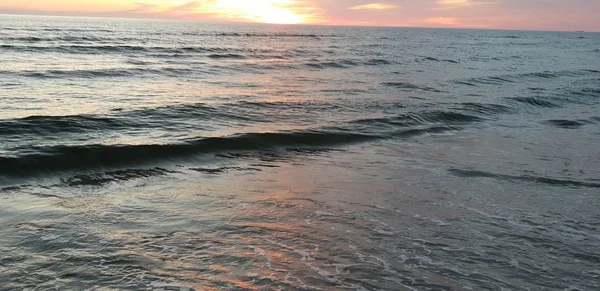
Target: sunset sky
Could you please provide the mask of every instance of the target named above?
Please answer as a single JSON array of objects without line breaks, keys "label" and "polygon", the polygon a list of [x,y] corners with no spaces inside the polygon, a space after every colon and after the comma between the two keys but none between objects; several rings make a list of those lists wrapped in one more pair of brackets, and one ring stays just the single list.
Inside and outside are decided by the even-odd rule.
[{"label": "sunset sky", "polygon": [[581,30],[600,31],[600,0],[389,0],[385,1],[353,0],[201,0],[197,1],[183,0],[49,0],[3,0],[0,4],[0,13],[98,16],[119,17],[188,19],[212,21],[243,21],[273,23],[292,23],[350,25],[445,27],[485,28],[504,29]]}]

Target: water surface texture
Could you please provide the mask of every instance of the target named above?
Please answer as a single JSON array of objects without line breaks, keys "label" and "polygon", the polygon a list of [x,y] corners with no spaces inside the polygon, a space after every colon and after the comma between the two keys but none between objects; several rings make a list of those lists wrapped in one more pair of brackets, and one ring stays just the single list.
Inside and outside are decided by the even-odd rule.
[{"label": "water surface texture", "polygon": [[294,26],[43,17],[1,16],[0,25],[0,290],[600,290],[600,34],[588,33]]}]

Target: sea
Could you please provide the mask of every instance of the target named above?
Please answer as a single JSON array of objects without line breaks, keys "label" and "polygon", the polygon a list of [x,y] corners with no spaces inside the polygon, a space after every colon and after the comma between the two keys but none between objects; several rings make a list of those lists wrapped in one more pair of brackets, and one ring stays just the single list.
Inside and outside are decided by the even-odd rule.
[{"label": "sea", "polygon": [[566,32],[208,23],[183,21],[0,15],[0,290],[557,290],[600,290],[600,33]]}]

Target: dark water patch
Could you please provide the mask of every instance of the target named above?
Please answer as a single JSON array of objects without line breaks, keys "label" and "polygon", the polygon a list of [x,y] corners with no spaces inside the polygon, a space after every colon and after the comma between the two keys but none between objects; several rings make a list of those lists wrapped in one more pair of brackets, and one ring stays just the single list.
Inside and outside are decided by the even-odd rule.
[{"label": "dark water patch", "polygon": [[335,152],[339,152],[343,151],[339,149],[327,148],[322,148],[298,147],[295,147],[291,148],[285,148],[285,151],[288,152],[296,154],[300,154],[304,156],[316,156],[328,153]]},{"label": "dark water patch", "polygon": [[75,115],[73,116],[34,116],[18,119],[0,120],[0,136],[7,135],[29,135],[31,134],[43,136],[65,132],[85,132],[102,130],[112,130],[132,126],[124,121],[111,118],[91,115]]},{"label": "dark water patch", "polygon": [[0,87],[7,88],[13,88],[18,87],[23,85],[24,84],[20,82],[18,83],[8,82],[10,83],[4,82],[2,83],[0,83]]},{"label": "dark water patch", "polygon": [[305,63],[305,65],[314,68],[322,69],[331,68],[344,68],[364,66],[380,66],[392,64],[390,61],[382,59],[372,59],[368,60],[352,59],[340,59],[342,60],[328,61],[312,60],[311,62]]},{"label": "dark water patch", "polygon": [[554,79],[564,77],[569,77],[580,76],[590,72],[590,70],[564,70],[562,71],[550,71],[538,72],[501,75],[472,78],[465,80],[458,80],[452,81],[457,84],[473,86],[482,85],[501,85],[519,83],[526,81],[524,80],[546,81],[550,79]]},{"label": "dark water patch", "polygon": [[558,77],[562,75],[560,73],[546,72],[536,72],[538,73],[522,74],[521,75],[521,76],[526,77],[535,77],[545,79],[550,79]]},{"label": "dark water patch", "polygon": [[[120,167],[131,165],[171,160],[178,160],[188,157],[216,153],[267,151],[283,149],[290,153],[311,154],[324,153],[321,149],[332,150],[327,146],[343,145],[390,138],[405,138],[427,134],[443,133],[449,131],[461,130],[461,128],[453,125],[481,121],[481,118],[453,112],[427,112],[419,114],[409,115],[382,121],[393,126],[386,132],[376,125],[378,121],[371,121],[367,127],[357,130],[351,123],[341,127],[329,127],[312,130],[238,134],[224,137],[200,138],[167,144],[123,145],[104,145],[100,144],[84,145],[31,146],[22,152],[17,151],[11,156],[0,157],[0,176],[11,177],[22,177],[38,173],[42,174],[55,171]],[[104,183],[115,177],[93,175],[79,178],[84,182],[70,181],[70,183]],[[438,123],[442,125],[438,125],[397,131],[397,127],[433,123]],[[85,131],[86,126],[93,127],[95,120],[91,119],[91,124],[82,125],[80,130]],[[100,120],[112,124],[113,120]],[[74,123],[82,122],[76,117]],[[66,124],[72,126],[71,121]],[[129,177],[124,173],[124,177]]]},{"label": "dark water patch", "polygon": [[155,122],[164,121],[185,120],[200,121],[207,120],[258,122],[273,122],[282,118],[281,114],[291,114],[297,116],[317,111],[348,110],[363,104],[348,104],[344,105],[330,102],[300,101],[289,102],[285,101],[239,101],[237,102],[211,105],[204,103],[187,103],[125,111],[121,110],[115,113],[119,117],[125,117],[129,119],[143,118],[144,122],[148,121]]},{"label": "dark water patch", "polygon": [[230,167],[208,168],[190,168],[190,171],[191,170],[207,174],[211,174],[213,175],[226,173],[232,171],[242,171],[246,172],[251,171],[259,172],[263,170],[258,168],[248,167],[238,167],[230,166]]},{"label": "dark water patch", "polygon": [[456,80],[458,81],[454,81],[455,84],[464,85],[468,86],[477,87],[477,85],[475,83],[466,81],[462,81]]},{"label": "dark water patch", "polygon": [[52,38],[44,38],[32,36],[27,36],[29,37],[11,37],[1,38],[2,40],[11,41],[29,42],[33,42],[48,41],[52,40]]},{"label": "dark water patch", "polygon": [[[496,57],[474,57],[470,59],[476,61],[502,61],[502,58]],[[507,59],[506,57],[505,59]]]},{"label": "dark water patch", "polygon": [[221,153],[217,153],[216,152],[215,157],[221,158],[232,159],[249,159],[254,157],[249,153],[233,152],[223,152]]},{"label": "dark water patch", "polygon": [[600,255],[595,254],[587,252],[582,252],[584,253],[579,252],[575,252],[571,251],[570,254],[575,258],[582,260],[587,261],[591,263],[596,265],[600,264]]},{"label": "dark water patch", "polygon": [[519,103],[542,108],[552,108],[559,107],[559,105],[549,101],[543,100],[539,98],[533,97],[514,97],[508,99],[515,101]]},{"label": "dark water patch", "polygon": [[580,89],[573,91],[570,92],[570,94],[577,96],[586,97],[599,98],[600,96],[600,89],[596,88],[580,88]]},{"label": "dark water patch", "polygon": [[106,38],[87,36],[74,35],[70,36],[60,36],[53,39],[58,41],[75,42],[93,42],[112,41],[128,41],[137,40],[134,38]]},{"label": "dark water patch", "polygon": [[21,136],[30,135],[51,138],[64,133],[80,133],[89,134],[93,132],[106,132],[124,130],[146,130],[157,128],[179,127],[184,123],[189,125],[190,121],[198,122],[205,121],[217,121],[230,122],[234,121],[255,122],[269,122],[268,118],[256,112],[241,112],[229,106],[212,107],[204,104],[180,104],[168,106],[131,110],[115,109],[108,115],[81,115],[59,116],[32,116],[24,118],[0,120],[0,136]]},{"label": "dark water patch", "polygon": [[149,52],[151,48],[143,47],[145,46],[127,45],[65,45],[63,46],[34,47],[28,47],[27,50],[38,51],[46,51],[55,52],[74,53],[91,54],[112,53],[121,53],[134,52],[138,53],[143,52]]},{"label": "dark water patch", "polygon": [[[291,58],[293,58],[288,56],[282,55],[261,55],[255,54],[257,55],[251,55],[247,57],[251,58],[255,58],[265,60],[286,60]],[[286,66],[286,68],[290,68],[288,67]]]},{"label": "dark water patch", "polygon": [[159,122],[179,120],[190,120],[199,121],[218,120],[235,121],[258,122],[267,122],[260,113],[252,112],[240,112],[228,104],[220,106],[212,106],[202,103],[192,103],[190,104],[180,104],[151,108],[134,110],[122,113],[119,115],[134,119],[142,117],[151,124],[155,122]]},{"label": "dark water patch", "polygon": [[306,131],[241,134],[225,137],[202,138],[180,143],[168,144],[122,145],[75,145],[41,146],[28,148],[27,152],[19,156],[5,157],[0,157],[0,175],[9,176],[22,176],[42,172],[60,170],[83,169],[120,166],[143,163],[153,161],[175,159],[197,155],[230,151],[243,151],[266,150],[289,146],[298,147],[314,147],[349,144],[377,139],[383,137],[371,135],[330,130],[311,130]]},{"label": "dark water patch", "polygon": [[383,86],[393,87],[397,88],[406,89],[421,89],[421,87],[417,85],[411,83],[405,82],[388,82],[386,83],[382,83]]},{"label": "dark water patch", "polygon": [[140,60],[130,59],[132,60],[126,60],[125,63],[134,65],[143,66],[154,65],[157,63],[153,62]]},{"label": "dark water patch", "polygon": [[463,81],[463,84],[468,83],[472,84],[487,85],[502,85],[506,84],[517,83],[509,76],[489,76],[491,77],[473,78],[469,79],[465,81]]},{"label": "dark water patch", "polygon": [[593,70],[579,69],[571,70],[549,71],[540,72],[524,73],[516,75],[523,78],[542,79],[552,79],[564,77],[574,77],[586,75],[593,72]]},{"label": "dark water patch", "polygon": [[10,192],[22,190],[21,189],[26,186],[8,186],[10,187],[6,187],[0,188],[0,192]]},{"label": "dark water patch", "polygon": [[[229,48],[217,47],[182,47],[180,48],[171,48],[172,52],[177,52],[177,51],[189,53],[189,52],[200,53],[205,53],[209,52],[214,53],[223,53],[228,52],[233,50]],[[164,52],[168,52],[169,48],[155,48],[155,50],[161,50]]]},{"label": "dark water patch", "polygon": [[459,177],[472,178],[491,178],[504,180],[511,181],[520,181],[534,183],[544,184],[552,186],[562,187],[585,188],[600,188],[600,183],[595,183],[582,181],[572,180],[564,180],[545,177],[526,175],[519,176],[502,174],[495,174],[493,173],[475,170],[450,169],[449,172],[454,175]]},{"label": "dark water patch", "polygon": [[253,164],[248,165],[252,167],[263,168],[279,168],[282,166],[271,164],[260,163],[256,163],[254,164]]},{"label": "dark water patch", "polygon": [[347,66],[339,62],[329,61],[331,62],[320,62],[316,61],[318,62],[313,62],[305,63],[306,66],[313,68],[322,69],[326,69],[331,68],[340,69],[347,68]]},{"label": "dark water patch", "polygon": [[433,57],[423,57],[425,58],[418,59],[415,61],[419,63],[424,62],[443,62],[455,64],[459,64],[459,62],[454,60],[448,59],[440,59]]},{"label": "dark water patch", "polygon": [[343,59],[345,60],[340,60],[339,63],[346,66],[359,66],[360,64],[360,62],[358,61],[347,59]]},{"label": "dark water patch", "polygon": [[243,55],[237,54],[211,54],[206,57],[208,57],[214,59],[246,59],[247,57]]},{"label": "dark water patch", "polygon": [[192,73],[197,74],[203,74],[207,72],[185,68],[171,67],[156,67],[152,68],[144,67],[136,67],[138,68],[117,69],[119,68],[109,69],[92,69],[88,70],[84,69],[76,70],[56,70],[34,71],[0,71],[0,75],[15,75],[29,78],[40,79],[50,79],[79,78],[87,79],[100,78],[110,78],[129,77],[145,75],[156,75],[176,77]]},{"label": "dark water patch", "polygon": [[372,66],[387,65],[391,64],[391,62],[387,60],[383,59],[373,59],[369,60],[364,64]]},{"label": "dark water patch", "polygon": [[8,28],[2,28],[3,30],[14,31],[38,32],[40,31],[49,32],[93,32],[110,33],[114,33],[115,31],[107,29],[103,29],[81,28],[82,29],[73,28],[63,29],[51,27],[46,27],[26,28],[22,27],[18,28],[12,28],[6,27]]},{"label": "dark water patch", "polygon": [[354,120],[350,123],[366,125],[377,127],[382,126],[403,127],[407,127],[419,125],[430,125],[434,124],[453,125],[477,122],[481,122],[485,120],[484,118],[452,111],[432,111],[426,112],[408,114],[383,118],[375,118]]},{"label": "dark water patch", "polygon": [[454,60],[445,59],[441,61],[455,64],[459,64],[459,62]]},{"label": "dark water patch", "polygon": [[76,36],[65,36],[43,37],[32,36],[10,37],[2,38],[3,40],[12,41],[32,43],[43,42],[57,42],[61,41],[66,42],[92,42],[113,41],[132,40],[131,38],[125,39],[118,39],[104,38],[88,36]]},{"label": "dark water patch", "polygon": [[580,127],[586,124],[584,123],[579,121],[571,120],[547,120],[549,121],[544,121],[544,123],[552,126],[568,129],[572,129]]},{"label": "dark water patch", "polygon": [[535,87],[531,87],[526,89],[530,90],[528,91],[537,92],[542,92],[548,90],[544,88]]},{"label": "dark water patch", "polygon": [[30,52],[45,53],[52,52],[57,53],[93,55],[110,53],[111,54],[134,54],[145,53],[155,55],[166,55],[198,53],[210,53],[221,54],[229,52],[246,51],[242,49],[238,49],[215,47],[176,47],[154,46],[128,45],[119,45],[115,44],[109,45],[60,45],[38,46],[8,45],[0,45],[0,49],[18,52]]},{"label": "dark water patch", "polygon": [[62,178],[61,181],[62,185],[71,186],[102,186],[109,183],[116,182],[122,182],[131,180],[175,173],[177,172],[157,167],[152,169],[131,169],[115,171],[108,171],[103,173],[85,174],[76,175],[68,178]]},{"label": "dark water patch", "polygon": [[123,77],[132,76],[135,74],[135,70],[119,69],[101,69],[97,70],[52,70],[35,72],[33,71],[18,72],[17,74],[25,77],[39,79],[51,79],[74,78],[90,78]]},{"label": "dark water patch", "polygon": [[486,116],[491,115],[514,112],[514,110],[507,106],[498,104],[488,103],[478,103],[468,102],[462,104],[462,109]]},{"label": "dark water patch", "polygon": [[17,48],[19,46],[12,45],[2,44],[1,46],[0,44],[0,49],[8,50],[12,50]]},{"label": "dark water patch", "polygon": [[443,92],[435,88],[426,86],[418,85],[412,83],[406,82],[386,82],[381,84],[382,86],[391,87],[399,89],[402,89],[410,91],[415,90],[419,90],[431,92]]},{"label": "dark water patch", "polygon": [[436,123],[449,124],[464,123],[481,122],[485,120],[484,118],[452,111],[433,111],[431,112],[427,112],[416,115],[412,115],[413,118],[420,121],[424,121],[424,123]]}]

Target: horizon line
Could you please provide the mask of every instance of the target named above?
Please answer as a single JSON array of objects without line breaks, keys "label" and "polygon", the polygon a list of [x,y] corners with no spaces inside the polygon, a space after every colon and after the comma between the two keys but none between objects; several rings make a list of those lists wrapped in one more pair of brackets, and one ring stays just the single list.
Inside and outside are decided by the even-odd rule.
[{"label": "horizon line", "polygon": [[71,14],[64,12],[64,14],[40,13],[36,14],[28,13],[0,11],[0,15],[11,16],[49,17],[67,17],[80,18],[103,19],[139,20],[165,21],[186,22],[191,22],[213,24],[249,24],[273,26],[310,26],[333,27],[349,27],[398,28],[433,29],[466,30],[510,31],[535,32],[545,32],[600,33],[600,30],[565,30],[550,29],[516,28],[481,27],[469,27],[427,26],[393,25],[358,24],[313,23],[281,24],[246,21],[230,21],[206,20],[194,19],[174,18],[166,17],[162,18],[142,17],[129,17],[109,15],[93,15]]}]

